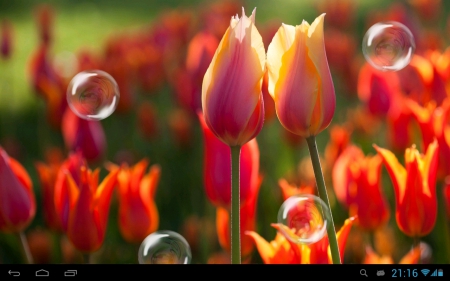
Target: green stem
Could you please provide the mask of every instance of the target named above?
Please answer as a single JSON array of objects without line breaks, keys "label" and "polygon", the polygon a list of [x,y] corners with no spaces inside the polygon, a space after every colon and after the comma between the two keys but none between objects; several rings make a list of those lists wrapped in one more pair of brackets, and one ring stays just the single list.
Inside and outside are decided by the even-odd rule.
[{"label": "green stem", "polygon": [[85,264],[91,264],[91,254],[87,253],[83,253],[82,256],[83,254],[83,260]]},{"label": "green stem", "polygon": [[241,146],[231,146],[231,184],[232,182],[231,191],[231,210],[230,214],[231,220],[231,264],[241,264],[240,222],[240,203],[239,168]]},{"label": "green stem", "polygon": [[53,244],[54,248],[53,253],[53,259],[54,263],[62,263],[63,261],[63,257],[61,243],[61,234],[58,232],[54,232],[53,235]]},{"label": "green stem", "polygon": [[420,243],[420,238],[418,237],[414,237],[413,240],[413,251],[416,251],[416,247],[417,248],[420,254],[419,253],[419,258],[418,263],[421,264],[422,262],[421,254]]},{"label": "green stem", "polygon": [[324,178],[321,167],[320,160],[317,148],[316,140],[315,136],[311,136],[306,138],[309,150],[314,172],[318,189],[319,196],[322,200],[328,207],[330,210],[330,225],[327,229],[328,238],[332,257],[333,264],[341,264],[339,250],[336,233],[334,227],[334,223],[330,205],[325,184]]},{"label": "green stem", "polygon": [[22,232],[19,233],[19,235],[23,248],[26,259],[28,264],[33,264],[33,258],[31,254],[28,242],[25,235],[22,230]]}]

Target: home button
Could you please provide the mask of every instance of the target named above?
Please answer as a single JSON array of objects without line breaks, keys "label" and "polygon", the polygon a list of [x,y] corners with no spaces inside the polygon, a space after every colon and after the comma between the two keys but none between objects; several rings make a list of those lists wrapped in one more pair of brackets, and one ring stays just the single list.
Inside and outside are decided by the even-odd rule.
[{"label": "home button", "polygon": [[45,269],[41,269],[37,271],[36,272],[36,277],[49,277],[49,271],[43,270]]}]

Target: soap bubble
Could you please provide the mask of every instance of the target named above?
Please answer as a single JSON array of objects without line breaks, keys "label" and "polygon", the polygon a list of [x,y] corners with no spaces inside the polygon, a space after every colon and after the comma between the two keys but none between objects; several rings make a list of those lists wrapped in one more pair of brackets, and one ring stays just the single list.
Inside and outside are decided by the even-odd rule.
[{"label": "soap bubble", "polygon": [[402,69],[409,64],[415,50],[415,45],[414,38],[410,30],[404,25],[398,22],[390,21],[377,23],[368,29],[363,39],[362,50],[367,62],[371,64],[375,68],[384,71],[397,71]]},{"label": "soap bubble", "polygon": [[92,70],[90,71],[83,71],[74,76],[69,85],[67,91],[67,101],[70,108],[75,114],[81,118],[88,120],[101,120],[111,115],[115,110],[118,104],[120,96],[118,85],[112,76],[105,72],[100,70]]},{"label": "soap bubble", "polygon": [[329,209],[323,201],[319,197],[309,194],[290,196],[281,206],[278,213],[278,223],[279,229],[284,236],[292,242],[299,244],[311,244],[316,242],[323,238],[331,221],[331,214]]},{"label": "soap bubble", "polygon": [[139,249],[138,258],[140,264],[190,264],[192,256],[190,247],[184,237],[177,233],[172,231],[156,231],[145,238],[141,244]]}]

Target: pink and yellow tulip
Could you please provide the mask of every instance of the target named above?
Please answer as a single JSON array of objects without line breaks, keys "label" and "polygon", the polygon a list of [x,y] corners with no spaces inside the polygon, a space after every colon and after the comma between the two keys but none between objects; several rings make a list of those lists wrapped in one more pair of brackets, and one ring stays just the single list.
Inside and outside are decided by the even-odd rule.
[{"label": "pink and yellow tulip", "polygon": [[269,73],[269,79],[268,90],[275,102],[277,115],[282,125],[291,132],[304,137],[315,136],[326,128],[330,123],[334,114],[336,101],[334,87],[327,60],[324,43],[323,30],[323,23],[325,14],[321,14],[310,26],[305,20],[301,25],[295,26],[283,24],[274,37],[268,48],[267,57],[267,65]]},{"label": "pink and yellow tulip", "polygon": [[265,51],[262,38],[255,26],[255,9],[250,17],[245,16],[243,9],[242,17],[232,17],[229,27],[225,33],[205,74],[202,86],[202,102],[203,114],[207,125],[217,137],[229,146],[241,146],[255,137],[262,129],[264,118],[264,111],[262,85],[265,67]]}]

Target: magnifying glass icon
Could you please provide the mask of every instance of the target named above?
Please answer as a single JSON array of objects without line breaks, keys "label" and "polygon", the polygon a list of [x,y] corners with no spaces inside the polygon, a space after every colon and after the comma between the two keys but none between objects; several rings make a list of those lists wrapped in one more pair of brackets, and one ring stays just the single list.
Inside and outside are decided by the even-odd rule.
[{"label": "magnifying glass icon", "polygon": [[365,269],[361,269],[360,271],[360,275],[368,277],[368,276]]}]

